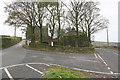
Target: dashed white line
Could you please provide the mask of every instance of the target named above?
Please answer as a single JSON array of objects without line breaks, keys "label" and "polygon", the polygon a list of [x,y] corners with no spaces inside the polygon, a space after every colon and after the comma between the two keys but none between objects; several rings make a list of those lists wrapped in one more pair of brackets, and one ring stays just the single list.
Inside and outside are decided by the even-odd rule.
[{"label": "dashed white line", "polygon": [[114,74],[113,71],[110,71],[111,74]]},{"label": "dashed white line", "polygon": [[98,58],[96,54],[94,52],[95,58]]},{"label": "dashed white line", "polygon": [[112,52],[115,54],[118,56],[118,53]]},{"label": "dashed white line", "polygon": [[11,80],[14,80],[7,68],[4,68],[5,71],[8,76]]},{"label": "dashed white line", "polygon": [[107,66],[109,65],[105,62],[102,62]]},{"label": "dashed white line", "polygon": [[44,73],[36,69],[31,66],[30,67],[27,63],[26,66],[39,73],[43,75],[44,75]]},{"label": "dashed white line", "polygon": [[98,56],[103,62],[110,72],[112,74],[114,74],[110,67],[108,65],[102,57],[98,54],[97,53]]},{"label": "dashed white line", "polygon": [[110,67],[107,68],[110,70]]},{"label": "dashed white line", "polygon": [[107,67],[108,65],[107,64],[102,57],[98,54],[97,54],[99,57],[103,62]]}]

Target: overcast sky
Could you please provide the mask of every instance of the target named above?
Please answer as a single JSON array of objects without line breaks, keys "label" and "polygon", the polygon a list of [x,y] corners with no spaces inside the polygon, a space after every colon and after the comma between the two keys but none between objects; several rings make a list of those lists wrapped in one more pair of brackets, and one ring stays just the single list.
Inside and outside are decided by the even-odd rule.
[{"label": "overcast sky", "polygon": [[[102,16],[103,16],[109,20],[109,26],[108,24],[109,32],[109,41],[112,42],[117,42],[118,40],[118,4],[119,0],[93,0],[96,1],[100,2],[100,5],[98,6],[101,10],[101,12],[100,12]],[[1,0],[0,5],[0,35],[9,35],[13,36],[14,34],[13,30],[15,29],[11,26],[5,25],[4,22],[6,20],[7,16],[4,12],[4,8],[5,4],[3,3],[9,2],[14,0]],[[95,41],[104,41],[108,40],[106,38],[107,33],[106,35],[106,29],[103,30],[98,32],[94,34],[95,38]],[[22,33],[20,29],[18,29],[17,32],[17,36],[22,36],[21,32]],[[66,0],[66,2],[68,1],[70,0]]]}]

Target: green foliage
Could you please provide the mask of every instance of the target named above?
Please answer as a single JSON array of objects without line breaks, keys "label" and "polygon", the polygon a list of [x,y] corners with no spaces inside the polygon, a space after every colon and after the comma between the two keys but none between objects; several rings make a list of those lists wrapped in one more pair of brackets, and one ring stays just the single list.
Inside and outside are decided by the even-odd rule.
[{"label": "green foliage", "polygon": [[76,47],[77,44],[78,46],[79,47],[88,47],[89,45],[88,46],[89,42],[88,44],[88,39],[86,35],[85,34],[81,34],[77,37],[75,34],[75,32],[70,32],[66,34],[62,37],[61,36],[60,43],[61,45],[65,46],[69,46]]},{"label": "green foliage", "polygon": [[54,52],[52,51],[57,52],[70,53],[95,53],[96,52],[94,48],[92,47],[71,47],[58,45],[54,45],[54,47],[49,46],[51,45],[45,44],[38,42],[39,43],[32,44],[29,46],[27,47],[26,45],[26,48],[38,50],[43,51],[50,51]]},{"label": "green foliage", "polygon": [[70,72],[59,70],[54,71],[56,72],[52,72],[45,76],[48,78],[78,78],[78,77],[74,75],[69,73]]},{"label": "green foliage", "polygon": [[78,78],[89,78],[85,80],[93,80],[91,79],[82,72],[68,68],[62,67],[52,66],[47,69],[50,71],[50,72],[45,75],[44,78],[58,78],[56,79],[61,78],[65,80],[69,80],[67,78],[72,78],[70,80],[78,80]]},{"label": "green foliage", "polygon": [[22,38],[20,37],[16,37],[14,40],[14,37],[7,37],[9,36],[5,37],[7,36],[2,36],[1,38],[2,42],[2,46],[1,46],[3,49],[11,46],[16,44],[22,40]]}]

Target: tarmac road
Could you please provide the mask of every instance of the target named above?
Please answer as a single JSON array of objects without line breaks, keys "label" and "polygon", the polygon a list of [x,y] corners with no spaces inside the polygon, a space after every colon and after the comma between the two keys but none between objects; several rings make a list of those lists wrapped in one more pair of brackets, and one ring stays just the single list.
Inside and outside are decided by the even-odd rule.
[{"label": "tarmac road", "polygon": [[107,49],[97,48],[99,49],[95,49],[99,52],[99,54],[106,64],[111,70],[113,73],[118,73],[119,71],[119,66],[120,64],[118,62],[120,58],[120,56],[117,50]]},{"label": "tarmac road", "polygon": [[[35,70],[33,71],[43,72],[37,68],[33,65],[31,69],[31,66],[26,64],[31,63],[35,64],[38,63],[42,63],[50,65],[59,65],[72,68],[81,70],[91,72],[105,74],[112,75],[116,77],[117,77],[118,73],[118,55],[117,51],[113,50],[105,49],[95,49],[100,53],[92,54],[74,54],[70,53],[70,54],[65,53],[49,52],[39,51],[31,50],[27,50],[23,48],[22,47],[23,42],[24,44],[24,40],[16,45],[2,51],[2,54],[0,56],[2,56],[2,68],[0,68],[3,72],[3,77],[7,78],[5,77],[7,76],[8,78],[12,76],[12,77],[19,78],[25,78],[25,76],[28,76],[30,78],[34,75],[30,74],[33,72],[29,69]],[[40,77],[38,76],[40,75],[36,74],[36,78]],[[42,66],[41,69],[44,69],[44,66]],[[19,70],[23,70],[22,72]],[[25,73],[27,75],[24,75]],[[24,74],[22,74],[23,72]],[[9,74],[6,74],[7,73]],[[18,74],[15,74],[16,73]],[[21,76],[18,76],[19,75]]]}]

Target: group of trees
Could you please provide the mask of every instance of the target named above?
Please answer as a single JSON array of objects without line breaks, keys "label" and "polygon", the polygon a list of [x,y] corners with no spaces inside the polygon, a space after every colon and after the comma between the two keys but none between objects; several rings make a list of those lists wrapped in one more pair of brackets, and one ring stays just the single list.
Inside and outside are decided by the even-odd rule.
[{"label": "group of trees", "polygon": [[10,4],[6,5],[5,10],[8,14],[9,15],[5,23],[7,23],[16,27],[22,27],[26,28],[27,31],[28,27],[31,33],[32,33],[31,38],[31,42],[34,43],[35,43],[35,37],[34,32],[35,34],[35,28],[38,27],[40,31],[40,40],[42,43],[42,36],[45,36],[42,34],[42,30],[43,24],[46,24],[49,29],[50,33],[50,36],[51,40],[55,37],[53,36],[57,36],[58,43],[63,33],[67,33],[68,32],[68,28],[74,28],[76,33],[75,33],[77,38],[76,42],[76,46],[78,46],[79,38],[80,33],[81,33],[88,37],[87,38],[88,43],[91,44],[91,35],[94,33],[107,27],[108,21],[108,20],[102,17],[99,12],[101,10],[96,6],[98,5],[97,3],[92,1],[78,0],[79,1],[75,0],[69,2],[71,3],[67,4],[66,4],[62,1],[55,1],[53,0],[53,2],[38,2],[14,2]]}]

